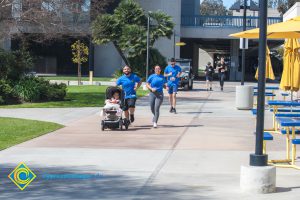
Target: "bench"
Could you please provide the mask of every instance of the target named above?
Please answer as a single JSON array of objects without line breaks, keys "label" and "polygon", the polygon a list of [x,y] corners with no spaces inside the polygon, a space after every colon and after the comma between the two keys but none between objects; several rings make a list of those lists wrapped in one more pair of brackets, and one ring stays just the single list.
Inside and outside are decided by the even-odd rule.
[{"label": "bench", "polygon": [[266,154],[266,141],[270,141],[273,140],[273,136],[268,132],[264,132],[263,139],[263,153]]},{"label": "bench", "polygon": [[300,118],[300,113],[277,113],[276,112],[275,117],[287,117]]},{"label": "bench", "polygon": [[[270,95],[276,95],[274,93],[270,92],[265,92],[265,96]],[[256,96],[258,95],[258,92],[254,92],[253,95]]]},{"label": "bench", "polygon": [[[285,129],[281,129],[281,134],[285,135],[286,133],[287,135],[287,130]],[[296,129],[295,132],[295,134],[300,134],[300,130],[298,129]],[[292,133],[292,129],[289,129],[289,133],[291,134]]]},{"label": "bench", "polygon": [[252,114],[255,115],[257,114],[257,109],[251,109]]},{"label": "bench", "polygon": [[[292,108],[293,109],[290,108],[288,109],[277,109],[277,112],[300,112],[300,109],[296,109]],[[269,110],[272,112],[274,112],[274,109],[272,108]]]}]

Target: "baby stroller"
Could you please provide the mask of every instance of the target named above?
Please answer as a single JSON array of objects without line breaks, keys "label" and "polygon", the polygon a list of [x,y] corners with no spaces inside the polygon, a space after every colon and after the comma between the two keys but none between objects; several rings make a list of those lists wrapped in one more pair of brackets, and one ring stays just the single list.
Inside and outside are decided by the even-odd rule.
[{"label": "baby stroller", "polygon": [[120,103],[115,105],[119,106],[117,107],[119,108],[113,107],[108,109],[104,107],[103,112],[103,118],[101,122],[101,128],[103,132],[106,128],[111,129],[118,129],[123,130],[123,126],[127,131],[129,125],[129,121],[125,119],[122,118],[122,108],[124,100],[124,95],[122,89],[121,89],[118,87],[107,87],[105,95],[106,99],[110,99],[112,98],[114,93],[117,92],[120,94]]}]

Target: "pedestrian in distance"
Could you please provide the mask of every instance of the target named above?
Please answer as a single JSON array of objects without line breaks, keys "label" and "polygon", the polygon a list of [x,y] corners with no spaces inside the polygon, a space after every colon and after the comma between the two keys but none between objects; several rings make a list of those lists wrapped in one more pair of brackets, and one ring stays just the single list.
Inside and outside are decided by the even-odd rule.
[{"label": "pedestrian in distance", "polygon": [[161,74],[161,67],[157,65],[157,66],[154,67],[154,74],[150,75],[146,83],[146,87],[150,90],[149,98],[151,111],[153,115],[153,119],[152,120],[153,124],[153,128],[157,128],[157,124],[160,113],[160,107],[163,102],[164,95],[163,92],[163,88],[166,88],[166,82],[167,84],[166,78],[162,75]]},{"label": "pedestrian in distance", "polygon": [[212,84],[213,80],[214,68],[211,64],[211,62],[208,62],[205,69],[206,81],[206,83],[207,91],[210,91],[208,90],[212,91]]},{"label": "pedestrian in distance", "polygon": [[122,88],[124,92],[124,96],[125,102],[124,100],[123,110],[125,114],[125,120],[127,123],[134,122],[135,118],[134,116],[136,99],[137,99],[136,90],[140,87],[142,83],[140,77],[133,73],[131,67],[127,66],[123,67],[123,75],[116,80],[116,85],[118,86],[122,86]]},{"label": "pedestrian in distance", "polygon": [[222,57],[216,69],[218,70],[218,74],[220,83],[221,91],[223,91],[224,83],[226,76],[226,72],[228,69],[226,64],[225,63],[224,57]]},{"label": "pedestrian in distance", "polygon": [[164,75],[167,79],[167,88],[169,96],[170,110],[171,113],[175,113],[176,115],[176,95],[178,91],[179,77],[180,79],[181,72],[181,68],[177,65],[176,64],[176,60],[173,58],[172,57],[170,64],[165,68]]}]

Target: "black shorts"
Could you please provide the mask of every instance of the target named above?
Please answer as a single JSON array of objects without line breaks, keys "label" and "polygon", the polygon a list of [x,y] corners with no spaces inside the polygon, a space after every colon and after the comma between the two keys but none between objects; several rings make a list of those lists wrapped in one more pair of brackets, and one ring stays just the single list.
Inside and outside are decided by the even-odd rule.
[{"label": "black shorts", "polygon": [[122,109],[124,110],[122,111],[126,111],[130,108],[135,108],[136,98],[128,98],[130,99],[125,99],[124,105]]}]

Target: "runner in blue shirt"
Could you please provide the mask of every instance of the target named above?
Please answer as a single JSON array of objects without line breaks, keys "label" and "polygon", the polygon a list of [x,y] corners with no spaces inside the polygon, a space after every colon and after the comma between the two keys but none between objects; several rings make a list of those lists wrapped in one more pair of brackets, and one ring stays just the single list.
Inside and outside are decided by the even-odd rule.
[{"label": "runner in blue shirt", "polygon": [[178,89],[179,80],[181,73],[181,69],[177,64],[176,66],[176,61],[173,57],[171,60],[171,64],[166,67],[164,72],[164,76],[166,77],[168,81],[167,88],[169,96],[169,102],[171,107],[170,110],[171,114],[173,111],[176,115],[176,96]]},{"label": "runner in blue shirt", "polygon": [[152,120],[154,129],[155,128],[157,128],[157,124],[159,116],[160,107],[163,101],[164,96],[163,93],[163,88],[167,86],[166,85],[167,82],[164,76],[162,75],[161,74],[161,67],[159,66],[155,66],[154,71],[156,72],[150,76],[147,81],[146,86],[151,92],[150,92],[149,96],[151,112],[153,113],[153,118]]},{"label": "runner in blue shirt", "polygon": [[131,123],[134,122],[135,103],[136,101],[137,96],[136,95],[136,90],[140,87],[142,83],[140,78],[135,74],[131,72],[131,68],[129,66],[125,66],[123,69],[123,73],[124,73],[116,82],[117,86],[122,86],[123,91],[125,96],[124,95],[125,100],[123,109],[125,114],[125,119],[129,120],[129,114],[130,116],[130,121]]}]

